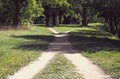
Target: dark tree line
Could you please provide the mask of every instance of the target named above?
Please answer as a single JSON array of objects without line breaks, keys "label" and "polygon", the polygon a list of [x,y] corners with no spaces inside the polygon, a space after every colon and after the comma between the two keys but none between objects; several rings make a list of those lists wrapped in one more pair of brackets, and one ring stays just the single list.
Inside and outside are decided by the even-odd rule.
[{"label": "dark tree line", "polygon": [[28,22],[33,19],[33,18],[41,15],[43,10],[41,6],[41,2],[37,0],[0,0],[0,12],[1,10],[0,15],[0,25],[10,25],[13,27],[11,28],[16,28],[20,25],[26,23],[24,22]]},{"label": "dark tree line", "polygon": [[120,0],[84,0],[0,0],[0,25],[4,26],[5,25],[10,25],[14,28],[18,28],[17,27],[28,23],[32,23],[34,20],[34,19],[38,18],[42,16],[45,18],[46,26],[48,26],[60,24],[64,23],[65,24],[76,23],[80,23],[84,26],[88,26],[87,25],[89,21],[94,21],[94,16],[102,17],[108,25],[108,30],[113,34],[117,34],[120,38]]},{"label": "dark tree line", "polygon": [[120,36],[120,0],[105,0],[107,1],[101,0],[96,0],[92,2],[92,6],[97,12],[99,17],[103,17],[104,18],[106,23],[108,23],[108,30],[113,34],[117,34],[119,38]]}]

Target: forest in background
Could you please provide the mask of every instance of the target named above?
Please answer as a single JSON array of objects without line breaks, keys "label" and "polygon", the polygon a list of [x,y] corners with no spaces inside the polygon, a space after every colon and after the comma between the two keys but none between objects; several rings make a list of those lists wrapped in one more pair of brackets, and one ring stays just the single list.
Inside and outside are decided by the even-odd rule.
[{"label": "forest in background", "polygon": [[47,27],[62,24],[80,24],[83,26],[87,26],[88,23],[93,22],[98,22],[103,23],[105,28],[111,33],[120,37],[120,0],[0,0],[0,28],[8,27],[8,26],[12,28],[17,28],[23,26],[27,26],[34,23],[41,24],[45,24]]}]

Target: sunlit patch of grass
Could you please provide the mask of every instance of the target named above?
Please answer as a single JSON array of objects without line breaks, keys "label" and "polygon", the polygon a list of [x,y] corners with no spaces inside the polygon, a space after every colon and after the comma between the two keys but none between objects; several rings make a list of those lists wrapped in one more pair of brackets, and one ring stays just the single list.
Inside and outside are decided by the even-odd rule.
[{"label": "sunlit patch of grass", "polygon": [[88,26],[94,26],[92,27],[99,26],[103,26],[105,24],[99,23],[89,23]]},{"label": "sunlit patch of grass", "polygon": [[80,26],[81,28],[81,25],[80,24],[74,25],[76,24],[70,24],[66,25],[60,25],[52,27],[50,27],[61,33],[63,33],[67,31],[71,31],[79,29]]},{"label": "sunlit patch of grass", "polygon": [[39,56],[40,56],[40,52],[30,51],[32,52],[28,51],[24,51],[18,50],[17,51],[15,50],[13,51],[9,51],[11,52],[7,53],[1,57],[0,58],[0,78],[5,78],[6,79],[6,75],[8,74],[12,74],[17,71],[20,67],[27,65],[29,62],[33,60]]},{"label": "sunlit patch of grass", "polygon": [[[49,42],[49,37],[51,37],[52,33],[45,28],[46,27],[34,26],[30,26],[32,27],[28,30],[24,29],[26,30],[19,29],[21,30],[0,30],[0,79],[6,79],[8,75],[12,74],[22,67],[26,65],[31,61],[35,60],[36,58],[40,56],[41,52],[48,46],[50,41]],[[49,36],[48,38],[45,38],[44,39],[42,38],[47,36]],[[26,44],[29,47],[25,47]],[[42,47],[39,46],[44,46],[44,48]],[[26,37],[29,36],[29,38]],[[36,37],[37,39],[34,38]],[[24,35],[24,39],[23,37]]]},{"label": "sunlit patch of grass", "polygon": [[113,78],[114,79],[120,79],[120,51],[114,50],[102,50],[97,52],[91,53],[90,54],[91,51],[90,50],[87,52],[83,52],[82,54],[87,57],[91,59],[94,63],[98,65],[103,69],[104,69],[106,73],[111,75]]},{"label": "sunlit patch of grass", "polygon": [[46,66],[46,67],[43,71],[36,75],[33,79],[84,79],[80,76],[82,75],[77,74],[74,68],[75,68],[74,65],[72,65],[70,61],[65,58],[64,55],[58,54],[60,55],[56,55],[56,57],[50,61],[50,64]]},{"label": "sunlit patch of grass", "polygon": [[[96,30],[96,27],[99,26],[103,26],[103,24],[101,23],[90,23],[89,22],[88,27],[83,26],[79,24],[72,24],[64,25],[60,25],[52,27],[54,29],[58,31],[59,32],[64,32],[70,30],[74,31],[83,30]],[[91,28],[92,27],[94,28]]]},{"label": "sunlit patch of grass", "polygon": [[61,33],[66,32],[64,31],[74,30],[74,28],[68,27],[63,27],[60,26],[56,27],[51,27]]}]

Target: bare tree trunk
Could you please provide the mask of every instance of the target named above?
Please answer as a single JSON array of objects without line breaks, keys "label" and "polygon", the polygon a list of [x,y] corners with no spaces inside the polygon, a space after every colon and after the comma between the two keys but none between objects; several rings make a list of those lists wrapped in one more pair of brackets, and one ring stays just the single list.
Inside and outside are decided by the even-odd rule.
[{"label": "bare tree trunk", "polygon": [[59,14],[59,24],[62,24],[62,16],[63,15]]},{"label": "bare tree trunk", "polygon": [[112,17],[110,17],[109,20],[110,31],[112,34],[116,34],[116,31],[114,26],[113,23]]},{"label": "bare tree trunk", "polygon": [[53,25],[57,25],[57,21],[55,20],[57,20],[57,16],[55,15],[53,15]]},{"label": "bare tree trunk", "polygon": [[83,26],[87,26],[87,9],[84,5],[82,13],[82,24]]},{"label": "bare tree trunk", "polygon": [[20,18],[20,7],[21,7],[19,3],[19,1],[14,1],[14,5],[15,9],[14,11],[13,24],[12,22],[13,28],[17,28],[19,24]]},{"label": "bare tree trunk", "polygon": [[49,27],[50,25],[50,18],[49,14],[44,15],[46,16],[46,26]]},{"label": "bare tree trunk", "polygon": [[71,16],[66,16],[68,17],[64,16],[63,19],[64,17],[64,24],[70,24],[71,22]]}]

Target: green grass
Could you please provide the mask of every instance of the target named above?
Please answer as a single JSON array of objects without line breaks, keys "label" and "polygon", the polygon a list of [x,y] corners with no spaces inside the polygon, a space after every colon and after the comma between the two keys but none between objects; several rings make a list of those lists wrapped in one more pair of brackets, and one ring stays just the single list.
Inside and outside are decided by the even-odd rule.
[{"label": "green grass", "polygon": [[72,65],[70,61],[65,58],[64,55],[58,54],[60,55],[56,55],[56,57],[51,60],[49,65],[47,65],[47,66],[43,71],[36,75],[33,79],[82,79],[84,78],[80,78],[82,77],[78,74],[76,72],[74,68],[75,68],[74,65]]},{"label": "green grass", "polygon": [[46,28],[37,26],[30,26],[32,27],[28,30],[0,30],[0,79],[6,79],[8,75],[10,75],[17,71],[20,68],[26,65],[31,61],[36,59],[36,58],[40,56],[41,52],[46,49],[49,43],[50,42],[54,39],[51,33],[52,32],[49,32]]},{"label": "green grass", "polygon": [[88,26],[94,26],[92,27],[102,26],[104,24],[100,23],[89,23]]},{"label": "green grass", "polygon": [[94,63],[98,65],[103,69],[104,69],[105,72],[113,77],[113,79],[120,79],[120,51],[114,50],[105,50],[97,51],[93,53],[89,53],[92,52],[90,50],[86,52],[82,52],[83,55],[91,59]]},{"label": "green grass", "polygon": [[[120,40],[116,37],[109,33],[105,31],[100,27],[104,24],[94,23],[90,23],[92,24],[88,24],[88,27],[70,27],[72,26],[55,27],[54,28],[59,31],[59,30],[63,32],[69,30],[69,29],[73,29],[72,33],[71,31],[70,33],[69,40],[72,44],[74,48],[75,49],[79,50],[79,52],[83,54],[85,56],[91,59],[92,61],[103,69],[104,69],[105,73],[106,73],[112,76],[113,78],[114,79],[120,79]],[[68,29],[66,28],[68,27]]]},{"label": "green grass", "polygon": [[77,24],[77,25],[70,24],[68,25],[62,25],[51,27],[61,33],[66,31],[73,30],[77,30],[77,28],[78,28],[82,25]]},{"label": "green grass", "polygon": [[113,77],[113,79],[120,79],[120,40],[116,37],[107,32],[104,31],[99,28],[100,27],[90,26],[92,27],[84,28],[80,28],[80,30],[76,30],[70,33],[71,34],[69,38],[69,39],[71,42],[74,48],[75,49],[79,50],[79,52],[83,54],[85,56],[91,59],[94,63],[98,65],[103,69],[104,69],[105,72]]},{"label": "green grass", "polygon": [[[78,24],[70,24],[64,25],[65,24],[57,26],[51,27],[61,33],[62,32],[69,31],[70,30],[74,31],[81,30],[89,30],[87,27],[83,27],[82,25]],[[90,23],[89,22],[88,27],[92,29],[90,30],[93,30],[97,27],[102,26],[104,25],[101,23]]]}]

